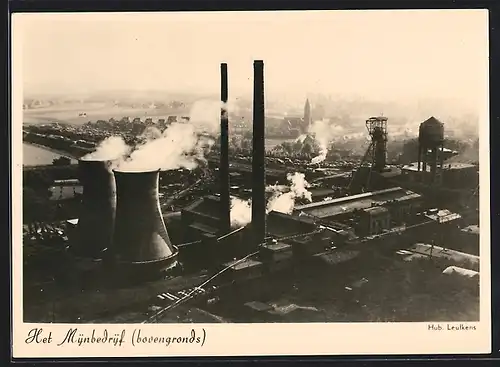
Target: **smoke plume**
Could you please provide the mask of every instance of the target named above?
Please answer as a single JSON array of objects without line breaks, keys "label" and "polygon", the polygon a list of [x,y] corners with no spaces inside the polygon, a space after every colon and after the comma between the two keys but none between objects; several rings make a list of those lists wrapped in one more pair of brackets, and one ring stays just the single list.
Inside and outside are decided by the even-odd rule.
[{"label": "smoke plume", "polygon": [[160,138],[162,136],[162,132],[157,128],[156,127],[148,126],[139,138],[144,141],[149,141]]},{"label": "smoke plume", "polygon": [[230,218],[232,227],[240,227],[245,225],[251,222],[251,214],[252,216],[251,207],[251,200],[245,201],[235,197],[231,197],[231,205]]},{"label": "smoke plume", "polygon": [[121,159],[127,156],[131,149],[120,136],[111,136],[102,141],[97,147],[95,151],[90,153],[86,155],[81,159],[85,160],[112,160]]},{"label": "smoke plume", "polygon": [[[301,173],[297,173],[293,174],[288,174],[287,178],[290,183],[290,186],[278,185],[271,185],[266,187],[266,192],[272,192],[271,198],[268,201],[266,208],[266,212],[275,211],[287,214],[291,214],[294,208],[296,199],[303,198],[309,201],[312,201],[312,194],[306,189],[310,187],[310,185],[305,179],[305,175]],[[230,214],[231,220],[231,225],[234,227],[241,227],[251,222],[252,210],[252,205],[251,200],[245,201],[235,197],[231,197],[231,210]]]},{"label": "smoke plume", "polygon": [[208,100],[201,100],[194,103],[190,111],[190,123],[193,123],[197,125],[198,131],[210,133],[215,133],[219,132],[220,123],[221,108],[225,108],[228,114],[236,113],[238,111],[238,107],[235,102],[229,101],[225,104],[220,101]]},{"label": "smoke plume", "polygon": [[311,185],[305,180],[305,175],[301,173],[296,173],[294,174],[288,174],[287,177],[291,184],[288,192],[280,192],[278,189],[268,202],[267,207],[267,212],[275,211],[287,214],[291,214],[294,208],[296,199],[303,198],[311,202],[312,200],[312,196],[311,192],[307,190]]},{"label": "smoke plume", "polygon": [[121,162],[118,167],[120,170],[131,171],[166,170],[171,170],[181,168],[193,169],[197,167],[199,161],[204,159],[204,142],[199,136],[193,124],[181,123],[173,123],[158,137],[147,140],[143,143],[136,146],[134,150],[126,159]]},{"label": "smoke plume", "polygon": [[[194,103],[190,111],[189,121],[171,123],[163,133],[153,127],[146,130],[142,137],[142,142],[137,145],[130,155],[119,164],[119,169],[129,171],[166,170],[171,170],[180,168],[193,169],[197,167],[200,162],[204,162],[206,154],[214,144],[214,140],[202,134],[209,134],[213,135],[218,134],[222,102],[203,100]],[[225,106],[230,111],[233,107],[232,103]]]},{"label": "smoke plume", "polygon": [[333,142],[339,135],[343,135],[344,128],[340,126],[330,122],[329,120],[324,119],[315,121],[310,125],[308,132],[314,137],[318,144],[320,148],[320,154],[312,159],[311,163],[316,164],[321,162],[325,160],[328,153],[328,148],[331,142]]}]

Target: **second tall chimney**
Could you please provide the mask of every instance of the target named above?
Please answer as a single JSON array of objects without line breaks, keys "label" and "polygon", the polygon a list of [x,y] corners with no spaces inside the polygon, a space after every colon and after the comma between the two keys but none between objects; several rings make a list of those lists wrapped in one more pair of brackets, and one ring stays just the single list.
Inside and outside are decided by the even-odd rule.
[{"label": "second tall chimney", "polygon": [[252,198],[252,222],[253,240],[256,244],[260,244],[264,242],[266,235],[266,207],[265,188],[266,184],[265,169],[265,118],[264,85],[264,62],[257,59],[254,63],[254,85],[253,108],[253,145],[252,168],[253,175]]},{"label": "second tall chimney", "polygon": [[220,159],[219,176],[220,186],[220,229],[222,235],[229,232],[231,228],[230,217],[231,204],[230,203],[230,188],[229,165],[229,149],[228,126],[228,113],[226,104],[228,100],[228,81],[227,64],[222,62],[221,67],[221,100],[222,104],[221,108],[220,131],[221,129],[220,144],[220,148],[221,152]]}]

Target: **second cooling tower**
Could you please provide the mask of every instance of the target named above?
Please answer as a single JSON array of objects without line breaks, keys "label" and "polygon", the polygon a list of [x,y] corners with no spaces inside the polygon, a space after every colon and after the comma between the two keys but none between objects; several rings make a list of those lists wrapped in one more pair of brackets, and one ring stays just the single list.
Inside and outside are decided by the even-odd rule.
[{"label": "second cooling tower", "polygon": [[117,198],[114,233],[112,251],[115,262],[119,265],[133,266],[144,271],[162,271],[172,267],[176,264],[178,250],[172,245],[162,215],[159,200],[158,190],[159,182],[159,171],[135,172],[114,170]]},{"label": "second cooling tower", "polygon": [[79,178],[83,186],[83,195],[78,224],[76,241],[72,245],[73,252],[81,256],[97,258],[102,258],[105,250],[110,248],[112,242],[116,202],[115,183],[111,169],[111,161],[105,160],[99,160],[81,159],[78,164]]}]

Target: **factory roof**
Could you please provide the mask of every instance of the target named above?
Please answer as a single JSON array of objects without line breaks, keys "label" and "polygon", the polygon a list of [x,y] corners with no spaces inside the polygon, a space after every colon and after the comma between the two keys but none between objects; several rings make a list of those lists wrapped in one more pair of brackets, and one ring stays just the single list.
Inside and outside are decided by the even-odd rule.
[{"label": "factory roof", "polygon": [[193,229],[198,230],[205,233],[211,234],[215,234],[219,231],[217,229],[207,225],[201,223],[195,222],[196,223],[192,223],[189,227]]},{"label": "factory roof", "polygon": [[261,266],[262,262],[250,259],[246,259],[246,260],[241,262],[235,261],[234,261],[224,264],[226,266],[233,270],[240,270],[255,267]]},{"label": "factory roof", "polygon": [[[476,167],[476,166],[472,164],[464,163],[454,163],[456,162],[450,163],[446,163],[446,161],[443,165],[443,170],[452,170],[471,169]],[[405,171],[417,171],[418,169],[418,163],[415,162],[408,165],[403,166],[402,170]],[[430,165],[427,165],[427,171],[430,172]],[[423,171],[423,166],[421,163],[421,168]]]},{"label": "factory roof", "polygon": [[324,262],[330,265],[338,264],[339,263],[346,262],[355,258],[359,255],[359,251],[343,250],[331,250],[326,252],[320,253],[313,255],[313,257],[318,258]]},{"label": "factory roof", "polygon": [[451,162],[449,163],[445,162],[443,166],[443,169],[455,170],[466,169],[476,168],[476,166],[472,164],[466,163],[455,162]]},{"label": "factory roof", "polygon": [[440,210],[432,209],[424,215],[430,219],[434,220],[440,223],[448,222],[453,220],[460,219],[461,215],[457,213],[454,213],[446,209]]},{"label": "factory roof", "polygon": [[388,189],[349,196],[321,202],[298,206],[295,208],[295,212],[303,212],[318,218],[326,218],[345,213],[351,212],[357,209],[360,210],[372,207],[373,204],[389,202],[395,200],[400,201],[401,199],[406,200],[419,198],[420,195],[400,187],[395,187]]},{"label": "factory roof", "polygon": [[77,179],[68,179],[64,180],[54,180],[53,185],[57,186],[70,185],[80,185],[80,181]]},{"label": "factory roof", "polygon": [[315,230],[316,226],[313,219],[301,216],[293,216],[291,215],[273,211],[271,211],[267,217],[267,232],[271,235],[278,237],[297,235],[303,233],[311,232]]},{"label": "factory roof", "polygon": [[383,213],[385,213],[388,211],[387,208],[382,207],[378,206],[374,206],[376,207],[372,207],[364,209],[363,210],[363,211],[370,214],[371,215],[375,215]]},{"label": "factory roof", "polygon": [[466,227],[460,230],[463,232],[468,233],[469,233],[473,234],[478,235],[480,234],[480,230],[478,225],[471,225]]},{"label": "factory roof", "polygon": [[479,276],[479,272],[472,270],[460,267],[454,266],[449,266],[441,273],[446,274],[457,274],[469,277]]},{"label": "factory roof", "polygon": [[[407,165],[405,165],[402,167],[402,171],[410,171],[417,172],[418,170],[418,163],[411,163]],[[430,165],[427,165],[426,167],[426,171],[429,172],[430,172]],[[423,170],[423,164],[421,164],[421,170]]]},{"label": "factory roof", "polygon": [[220,206],[220,198],[216,196],[209,195],[201,198],[186,206],[184,209],[186,211],[192,212],[214,218],[219,218],[220,216],[219,210]]},{"label": "factory roof", "polygon": [[274,252],[285,251],[291,248],[291,245],[285,243],[279,242],[275,242],[277,243],[272,243],[266,244],[261,247],[263,247],[270,250]]},{"label": "factory roof", "polygon": [[385,178],[389,178],[393,177],[398,176],[401,174],[401,169],[397,168],[399,167],[392,166],[388,166],[381,172],[377,172],[378,174],[379,175]]},{"label": "factory roof", "polygon": [[336,179],[348,177],[350,176],[350,173],[348,172],[342,172],[344,173],[339,173],[331,175],[324,176],[314,179],[311,181],[312,183],[332,179]]},{"label": "factory roof", "polygon": [[324,188],[311,188],[310,187],[309,192],[311,192],[312,197],[325,196],[327,196],[335,194],[336,191],[332,189]]}]

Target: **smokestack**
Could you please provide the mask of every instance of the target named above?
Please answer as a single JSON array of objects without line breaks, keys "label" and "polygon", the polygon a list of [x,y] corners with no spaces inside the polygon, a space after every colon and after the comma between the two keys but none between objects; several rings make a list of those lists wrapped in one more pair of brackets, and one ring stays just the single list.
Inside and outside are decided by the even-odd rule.
[{"label": "smokestack", "polygon": [[108,160],[92,160],[82,159],[78,161],[79,179],[83,186],[83,195],[77,229],[77,238],[72,247],[76,255],[98,258],[102,258],[104,250],[109,249],[112,243],[116,204],[116,194],[114,177],[111,171],[111,166],[112,162]]},{"label": "smokestack", "polygon": [[143,172],[133,171],[122,171],[114,170],[117,196],[116,215],[112,252],[117,263],[123,265],[140,266],[142,272],[160,272],[175,265],[178,251],[171,243],[161,212],[158,193],[159,179],[159,170]]},{"label": "smokestack", "polygon": [[253,239],[256,244],[263,243],[266,236],[266,206],[265,189],[266,185],[265,168],[265,129],[264,82],[264,65],[262,60],[256,60],[254,63],[254,80],[253,115],[253,146],[252,169],[253,175],[252,198],[252,223]]},{"label": "smokestack", "polygon": [[229,159],[229,149],[228,126],[228,114],[226,106],[228,99],[228,83],[227,64],[222,62],[221,67],[221,99],[222,103],[220,125],[221,130],[220,145],[221,152],[219,172],[220,176],[220,230],[222,234],[230,232],[231,227],[230,212],[231,208],[230,197]]}]

